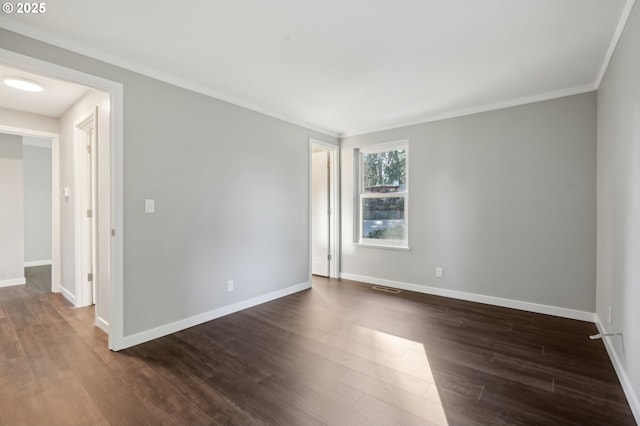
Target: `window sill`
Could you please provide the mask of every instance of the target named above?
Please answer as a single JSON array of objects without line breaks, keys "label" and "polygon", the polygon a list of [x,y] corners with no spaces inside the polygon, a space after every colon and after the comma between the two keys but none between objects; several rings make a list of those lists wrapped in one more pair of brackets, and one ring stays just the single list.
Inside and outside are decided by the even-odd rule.
[{"label": "window sill", "polygon": [[411,249],[410,247],[406,246],[400,246],[386,245],[380,244],[358,243],[354,243],[355,247],[374,248],[386,249],[393,250],[406,251],[410,251]]}]

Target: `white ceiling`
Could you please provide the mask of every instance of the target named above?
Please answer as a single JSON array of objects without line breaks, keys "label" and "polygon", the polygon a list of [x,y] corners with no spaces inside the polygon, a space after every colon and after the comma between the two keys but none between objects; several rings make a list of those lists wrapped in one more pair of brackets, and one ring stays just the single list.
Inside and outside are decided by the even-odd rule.
[{"label": "white ceiling", "polygon": [[[90,89],[80,85],[61,81],[45,77],[5,66],[0,64],[0,108],[5,108],[58,118],[72,105]],[[27,92],[15,89],[1,83],[6,77],[22,77],[39,83],[44,88],[43,92]]]},{"label": "white ceiling", "polygon": [[37,16],[5,14],[0,20],[3,27],[262,112],[338,135],[347,135],[593,90],[597,86],[634,0],[273,0],[196,0],[185,2],[146,0],[69,0],[47,3],[47,13]]}]

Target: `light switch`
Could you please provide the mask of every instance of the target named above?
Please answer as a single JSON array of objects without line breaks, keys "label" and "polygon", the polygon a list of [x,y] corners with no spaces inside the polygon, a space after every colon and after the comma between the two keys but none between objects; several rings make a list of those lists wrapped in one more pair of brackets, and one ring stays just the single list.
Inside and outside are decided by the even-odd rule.
[{"label": "light switch", "polygon": [[151,199],[145,199],[145,213],[155,213],[155,200]]}]

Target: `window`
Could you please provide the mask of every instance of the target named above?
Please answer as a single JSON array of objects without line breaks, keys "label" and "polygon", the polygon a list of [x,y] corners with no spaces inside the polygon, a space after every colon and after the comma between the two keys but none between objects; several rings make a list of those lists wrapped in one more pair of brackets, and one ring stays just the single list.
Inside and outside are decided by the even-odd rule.
[{"label": "window", "polygon": [[357,241],[361,244],[408,248],[408,141],[399,141],[364,148],[359,150],[359,174],[358,178],[359,186],[359,211],[358,220],[359,236]]}]

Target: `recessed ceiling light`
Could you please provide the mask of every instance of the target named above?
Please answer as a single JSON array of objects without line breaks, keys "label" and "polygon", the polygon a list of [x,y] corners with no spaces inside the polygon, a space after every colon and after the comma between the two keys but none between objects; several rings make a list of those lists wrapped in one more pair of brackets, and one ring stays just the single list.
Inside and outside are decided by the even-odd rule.
[{"label": "recessed ceiling light", "polygon": [[43,91],[43,87],[34,81],[18,77],[9,77],[4,79],[4,83],[9,86],[17,89],[32,92],[39,92]]}]

